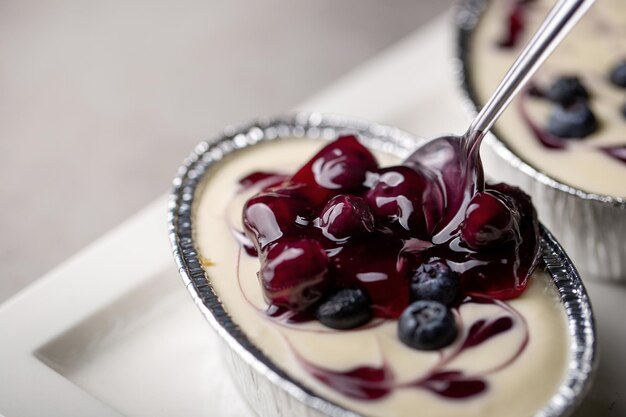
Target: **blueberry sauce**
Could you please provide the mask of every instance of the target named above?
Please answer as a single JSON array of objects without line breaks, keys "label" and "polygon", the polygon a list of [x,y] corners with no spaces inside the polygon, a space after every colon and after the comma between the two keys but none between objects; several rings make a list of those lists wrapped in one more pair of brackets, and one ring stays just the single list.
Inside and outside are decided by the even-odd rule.
[{"label": "blueberry sauce", "polygon": [[283,322],[289,324],[295,324],[308,322],[314,320],[314,316],[309,312],[295,312],[285,307],[278,306],[274,304],[270,304],[265,312],[267,316],[272,318],[279,322]]},{"label": "blueberry sauce", "polygon": [[[386,396],[396,389],[414,388],[427,390],[436,395],[450,399],[462,399],[474,397],[486,391],[489,387],[486,376],[510,364],[520,356],[528,342],[529,336],[526,322],[518,312],[502,302],[483,298],[481,299],[468,297],[462,303],[487,303],[497,305],[504,310],[503,314],[494,319],[479,319],[470,325],[462,340],[457,343],[455,348],[442,358],[430,369],[425,374],[407,382],[398,382],[383,357],[382,365],[376,367],[368,366],[357,367],[346,371],[338,371],[319,366],[307,360],[294,350],[295,356],[305,369],[320,382],[351,398],[363,400],[376,400]],[[511,330],[517,326],[523,331],[524,336],[510,357],[500,363],[495,364],[491,369],[473,374],[467,374],[462,371],[448,367],[449,363],[471,349],[478,347],[499,335]]]},{"label": "blueberry sauce", "polygon": [[529,82],[526,88],[526,93],[530,96],[536,98],[546,98],[547,95],[545,91],[533,82]]},{"label": "blueberry sauce", "polygon": [[249,256],[253,257],[257,257],[258,253],[256,248],[250,239],[241,231],[231,227],[231,231],[235,239],[240,246]]},{"label": "blueberry sauce", "polygon": [[513,327],[513,320],[509,317],[501,317],[491,322],[487,322],[486,320],[480,320],[475,322],[469,330],[468,335],[463,344],[463,348],[467,348],[479,345],[488,339],[500,333],[507,331]]},{"label": "blueberry sauce", "polygon": [[255,171],[240,179],[238,184],[241,186],[240,191],[244,191],[256,187],[261,188],[265,188],[273,186],[278,184],[282,182],[287,179],[287,175],[280,174],[272,172]]},{"label": "blueberry sauce", "polygon": [[346,371],[336,371],[318,366],[298,356],[299,361],[308,372],[319,381],[344,395],[355,399],[364,400],[375,400],[380,399],[388,395],[394,388],[394,375],[390,368],[385,364],[379,367],[362,366]]},{"label": "blueberry sauce", "polygon": [[528,4],[532,2],[531,0],[515,0],[509,7],[506,18],[505,31],[504,36],[497,43],[498,47],[509,49],[515,47],[519,42],[526,27],[526,9]]},{"label": "blueberry sauce", "polygon": [[619,145],[615,146],[609,146],[600,148],[601,150],[611,157],[624,163],[626,163],[626,145]]},{"label": "blueberry sauce", "polygon": [[[459,155],[450,156],[447,165],[435,166],[425,159],[424,165],[398,166],[380,169],[371,153],[352,136],[345,136],[326,146],[293,176],[276,185],[265,188],[246,202],[243,212],[244,229],[260,256],[262,281],[268,303],[303,311],[321,299],[325,292],[353,286],[363,289],[371,301],[374,317],[397,318],[410,302],[410,276],[420,264],[439,258],[459,275],[463,291],[467,294],[479,294],[502,299],[515,297],[523,291],[538,259],[539,242],[536,215],[528,197],[516,188],[499,185],[483,187],[480,160],[473,161],[472,176],[465,175],[466,181],[459,186],[459,172],[451,169],[458,161]],[[508,237],[486,249],[473,247],[464,241],[460,233],[461,225],[496,216],[491,210],[472,203],[475,192],[488,194],[494,199],[502,201],[501,207],[514,213],[510,222],[499,226]],[[486,212],[484,216],[466,217],[468,211]],[[315,269],[315,277],[306,277],[307,266]],[[492,225],[479,224],[475,230],[494,229]],[[277,246],[290,247],[290,253],[285,255]],[[329,230],[341,231],[340,236],[329,236]],[[322,249],[326,255],[307,255]],[[271,174],[265,174],[262,178],[272,178]],[[315,240],[320,246],[311,246]]]},{"label": "blueberry sauce", "polygon": [[447,371],[432,374],[427,379],[413,385],[417,387],[429,390],[435,394],[452,399],[462,399],[475,396],[482,393],[489,387],[485,380],[466,376],[462,371]]}]

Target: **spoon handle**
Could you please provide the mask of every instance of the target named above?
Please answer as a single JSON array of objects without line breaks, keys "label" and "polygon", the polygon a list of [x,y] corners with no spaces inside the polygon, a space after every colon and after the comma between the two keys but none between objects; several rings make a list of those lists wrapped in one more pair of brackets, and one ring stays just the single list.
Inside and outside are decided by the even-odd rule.
[{"label": "spoon handle", "polygon": [[552,9],[537,31],[513,64],[494,93],[472,122],[466,134],[468,138],[482,137],[492,126],[511,101],[528,81],[540,66],[595,1],[596,0],[559,0]]}]

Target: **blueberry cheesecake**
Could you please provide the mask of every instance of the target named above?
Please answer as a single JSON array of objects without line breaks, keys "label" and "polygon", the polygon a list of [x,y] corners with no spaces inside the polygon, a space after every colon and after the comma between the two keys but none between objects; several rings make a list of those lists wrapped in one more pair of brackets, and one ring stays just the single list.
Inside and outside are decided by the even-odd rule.
[{"label": "blueberry cheesecake", "polygon": [[471,194],[462,191],[460,178],[423,163],[404,165],[395,156],[366,149],[355,136],[347,135],[328,143],[304,139],[278,139],[241,150],[209,172],[195,206],[195,238],[199,258],[224,309],[251,342],[291,378],[323,398],[365,416],[531,416],[547,404],[566,376],[570,350],[567,319],[552,281],[540,261],[540,237],[536,214],[529,197],[519,189],[502,183],[484,183],[479,163]]}]

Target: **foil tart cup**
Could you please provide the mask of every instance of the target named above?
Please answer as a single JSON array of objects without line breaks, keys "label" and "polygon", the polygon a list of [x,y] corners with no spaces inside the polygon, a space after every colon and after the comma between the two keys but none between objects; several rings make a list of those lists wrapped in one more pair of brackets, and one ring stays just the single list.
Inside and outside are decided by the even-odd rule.
[{"label": "foil tart cup", "polygon": [[[245,335],[227,313],[213,289],[209,277],[201,266],[194,240],[194,210],[197,193],[201,192],[204,174],[211,168],[219,164],[222,159],[241,149],[278,138],[297,138],[302,137],[329,140],[346,133],[356,133],[365,145],[370,148],[395,155],[401,158],[407,157],[420,140],[398,129],[343,116],[327,115],[316,113],[299,113],[280,117],[260,119],[238,127],[228,127],[220,134],[210,140],[200,143],[180,168],[174,181],[169,201],[169,237],[174,256],[182,278],[195,303],[222,340],[223,356],[243,396],[254,411],[261,417],[323,417],[356,417],[360,415],[321,397],[292,379],[264,355]],[[563,382],[547,404],[536,413],[535,417],[562,417],[570,415],[581,401],[588,390],[596,367],[596,348],[595,325],[590,301],[577,271],[561,247],[547,229],[541,226],[543,266],[552,278],[567,317],[570,340],[569,361]]]},{"label": "foil tart cup", "polygon": [[[482,147],[481,154],[485,167],[486,175],[501,181],[516,185],[525,190],[532,198],[540,219],[554,234],[571,257],[583,277],[607,281],[626,282],[626,199],[618,197],[590,193],[580,190],[558,181],[537,169],[514,153],[506,144],[506,137],[500,134],[496,127],[485,139],[487,146]],[[470,111],[475,115],[481,106],[472,82],[472,74],[475,69],[470,67],[471,44],[472,34],[479,23],[483,12],[489,4],[489,0],[460,0],[456,5],[454,16],[457,30],[457,61],[458,77]]]}]

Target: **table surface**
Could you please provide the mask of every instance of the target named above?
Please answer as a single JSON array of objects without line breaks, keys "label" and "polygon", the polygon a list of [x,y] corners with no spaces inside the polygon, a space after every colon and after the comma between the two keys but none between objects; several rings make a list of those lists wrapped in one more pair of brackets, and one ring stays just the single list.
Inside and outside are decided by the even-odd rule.
[{"label": "table surface", "polygon": [[[128,220],[11,299],[0,306],[0,370],[0,414],[7,416],[169,416],[173,415],[242,416],[252,415],[233,386],[216,352],[219,341],[194,305],[177,275],[166,235],[166,199],[164,195]],[[442,127],[450,131],[462,132],[468,122],[451,72],[452,31],[448,18],[440,18],[300,105],[298,109],[350,114],[397,126],[426,137],[442,133]],[[616,417],[626,415],[626,365],[621,356],[622,347],[626,345],[626,327],[621,322],[626,313],[626,288],[587,281],[598,324],[600,367],[592,390],[575,417]]]}]

